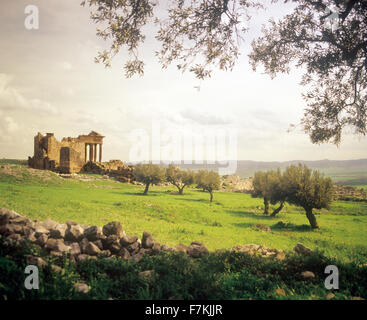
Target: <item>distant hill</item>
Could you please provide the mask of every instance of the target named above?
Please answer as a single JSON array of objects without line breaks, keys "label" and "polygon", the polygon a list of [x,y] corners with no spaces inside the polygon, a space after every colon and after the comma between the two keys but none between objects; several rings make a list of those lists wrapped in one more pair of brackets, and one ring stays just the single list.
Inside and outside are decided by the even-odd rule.
[{"label": "distant hill", "polygon": [[[367,185],[367,159],[349,160],[331,160],[326,159],[322,160],[311,161],[303,160],[296,160],[280,162],[275,161],[267,162],[263,161],[241,160],[237,161],[237,167],[236,174],[243,178],[253,176],[254,172],[270,170],[279,168],[283,169],[290,165],[296,165],[299,163],[305,164],[310,168],[319,170],[326,175],[331,177],[335,182],[352,185]],[[218,164],[204,164],[200,165],[194,164],[189,165],[180,165],[180,167],[196,170],[202,169],[204,168],[212,170],[216,170],[219,166]]]},{"label": "distant hill", "polygon": [[296,160],[280,162],[265,162],[257,161],[241,160],[237,162],[237,174],[244,177],[253,175],[255,171],[269,170],[279,168],[283,169],[290,165],[296,165],[299,163],[305,164],[309,167],[313,169],[317,169],[323,172],[328,175],[339,175],[343,173],[356,173],[367,174],[367,159],[349,160],[330,160],[327,159],[323,160],[310,161],[300,160]]}]

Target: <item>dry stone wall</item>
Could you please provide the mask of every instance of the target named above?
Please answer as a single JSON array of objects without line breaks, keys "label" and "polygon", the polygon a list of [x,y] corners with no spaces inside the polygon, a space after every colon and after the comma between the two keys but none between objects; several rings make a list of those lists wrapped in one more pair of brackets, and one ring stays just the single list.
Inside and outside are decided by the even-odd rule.
[{"label": "dry stone wall", "polygon": [[77,262],[87,259],[94,259],[98,256],[106,256],[108,257],[117,256],[127,260],[140,261],[144,255],[152,255],[157,254],[161,251],[181,251],[194,258],[199,258],[209,253],[207,249],[201,242],[193,242],[189,247],[181,244],[175,247],[171,248],[166,245],[162,245],[153,238],[148,232],[144,232],[141,239],[134,235],[127,235],[121,226],[120,222],[114,221],[107,224],[102,227],[81,225],[71,221],[61,224],[49,219],[43,221],[31,220],[11,210],[0,208],[0,235],[7,237],[10,241],[19,242],[26,240],[48,251],[50,255],[61,256],[65,253],[70,254],[72,259]]},{"label": "dry stone wall", "polygon": [[[102,227],[81,225],[72,221],[68,221],[65,223],[59,223],[49,219],[43,221],[31,220],[11,210],[4,208],[0,208],[0,236],[6,237],[8,241],[19,243],[28,241],[41,248],[45,249],[52,256],[62,256],[68,253],[73,262],[77,262],[89,259],[95,259],[100,256],[109,257],[119,257],[123,259],[138,262],[142,259],[144,255],[154,255],[164,251],[170,251],[183,252],[188,256],[194,258],[199,258],[203,257],[209,253],[208,249],[200,242],[193,241],[189,246],[182,244],[171,247],[160,243],[154,239],[150,233],[144,231],[141,239],[135,235],[127,235],[124,230],[120,222],[114,221],[107,224]],[[286,254],[281,250],[254,244],[235,245],[230,251],[241,252],[266,258],[274,258],[278,260],[285,260]],[[312,253],[312,250],[299,243],[293,249],[297,254],[308,255]],[[27,257],[28,260],[41,264],[45,263],[40,257]]]}]

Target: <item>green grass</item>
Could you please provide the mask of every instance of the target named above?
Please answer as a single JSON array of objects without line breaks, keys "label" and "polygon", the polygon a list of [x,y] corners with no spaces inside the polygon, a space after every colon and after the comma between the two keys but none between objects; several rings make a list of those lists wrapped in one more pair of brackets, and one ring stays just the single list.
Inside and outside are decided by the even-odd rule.
[{"label": "green grass", "polygon": [[[334,299],[341,300],[357,297],[367,298],[367,267],[352,263],[344,263],[338,260],[325,257],[317,251],[308,256],[290,254],[282,261],[275,259],[228,251],[213,253],[199,259],[192,259],[181,253],[162,252],[155,256],[145,256],[138,264],[118,258],[107,259],[100,257],[95,260],[85,261],[74,264],[66,257],[50,257],[47,252],[27,243],[23,243],[15,246],[8,243],[0,236],[0,300],[41,300],[110,299],[118,300],[133,299],[183,299],[187,300],[208,299],[251,299],[260,300],[267,299],[312,300],[325,299],[330,292],[324,287],[325,275],[324,270],[327,265],[337,265],[340,274],[339,281],[339,289],[333,291]],[[39,271],[39,290],[27,290],[24,286],[26,259],[27,254],[39,256],[62,268],[60,272],[55,272],[49,265]],[[87,284],[90,290],[87,294],[76,292],[73,285],[79,282]],[[305,270],[312,271],[316,277],[306,281],[300,274]],[[153,270],[152,278],[143,279],[138,273],[146,270]]]},{"label": "green grass", "polygon": [[[230,248],[237,244],[255,243],[288,251],[292,249],[298,241],[311,248],[321,250],[329,257],[335,257],[344,261],[356,261],[367,262],[367,203],[335,201],[330,210],[315,210],[321,230],[311,230],[302,208],[287,205],[276,219],[262,215],[263,204],[261,199],[253,199],[250,195],[239,193],[215,192],[213,203],[209,203],[209,194],[192,188],[185,189],[184,195],[177,195],[175,187],[151,187],[148,195],[142,195],[143,187],[102,179],[97,175],[83,175],[92,181],[81,181],[77,179],[64,179],[51,172],[29,169],[21,164],[8,164],[0,166],[0,207],[6,207],[33,219],[43,220],[49,218],[62,222],[73,220],[82,224],[101,226],[111,221],[120,221],[127,233],[140,235],[145,231],[150,232],[158,241],[172,246],[179,243],[190,244],[193,240],[203,242],[210,250]],[[260,223],[271,227],[271,232],[261,232],[253,226]],[[286,225],[278,224],[281,220]]]},{"label": "green grass", "polygon": [[11,159],[6,159],[2,158],[4,159],[0,159],[0,165],[3,164],[12,164],[25,165],[27,164],[27,160]]},{"label": "green grass", "polygon": [[332,169],[325,169],[319,170],[322,172],[326,175],[330,177],[334,182],[339,184],[348,185],[360,188],[361,187],[367,188],[367,172],[364,170],[359,171],[355,169],[339,168],[334,168]]}]

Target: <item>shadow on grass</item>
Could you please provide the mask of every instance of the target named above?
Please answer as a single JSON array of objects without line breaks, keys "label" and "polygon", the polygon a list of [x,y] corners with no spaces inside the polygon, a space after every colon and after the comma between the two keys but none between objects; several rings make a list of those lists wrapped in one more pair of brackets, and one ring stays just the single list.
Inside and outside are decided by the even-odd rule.
[{"label": "shadow on grass", "polygon": [[121,195],[139,196],[147,197],[152,196],[160,196],[164,194],[164,192],[160,191],[148,191],[148,193],[146,194],[143,193],[143,191],[139,192],[129,191],[113,191],[110,193]]},{"label": "shadow on grass", "polygon": [[[302,224],[304,225],[298,225],[291,223],[284,223],[283,221],[279,221],[270,227],[272,231],[280,231],[309,232],[313,230],[310,225]],[[271,221],[275,221],[280,218],[277,216],[275,217],[263,215],[248,211],[243,211],[227,210],[226,212],[232,215],[239,217],[247,217],[255,219],[259,221],[270,223]],[[245,228],[254,227],[254,223],[249,223],[246,222],[242,223],[234,223],[233,225],[238,227]]]},{"label": "shadow on grass", "polygon": [[[295,232],[308,232],[313,231],[311,227],[308,225],[296,225],[292,223],[285,223],[281,221],[271,226],[270,227],[271,231],[276,231],[276,232],[280,231]],[[261,229],[256,228],[257,224],[246,222],[242,222],[244,223],[234,223],[231,225],[241,228],[250,228],[255,230],[262,231]]]},{"label": "shadow on grass", "polygon": [[288,231],[307,232],[312,231],[312,229],[310,225],[302,224],[304,225],[298,225],[288,222],[289,223],[285,223],[281,221],[280,221],[277,223],[270,227],[272,231]]},{"label": "shadow on grass", "polygon": [[[177,200],[180,200],[194,202],[199,202],[210,203],[209,198],[207,199],[195,199],[181,198],[177,198]],[[214,203],[213,201],[212,203]]]},{"label": "shadow on grass", "polygon": [[259,220],[270,221],[274,220],[278,217],[273,217],[262,214],[258,214],[250,211],[229,210],[227,210],[225,211],[231,215],[238,217],[248,217],[255,218]]}]

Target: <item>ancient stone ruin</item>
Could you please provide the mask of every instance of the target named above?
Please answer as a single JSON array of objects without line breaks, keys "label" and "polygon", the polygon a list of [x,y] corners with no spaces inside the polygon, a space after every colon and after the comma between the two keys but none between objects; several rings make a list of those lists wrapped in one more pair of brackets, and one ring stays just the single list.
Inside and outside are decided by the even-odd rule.
[{"label": "ancient stone ruin", "polygon": [[133,166],[129,166],[124,163],[120,160],[111,160],[107,162],[89,162],[85,164],[83,168],[83,172],[93,173],[95,174],[106,175],[114,178],[119,181],[129,183],[134,181],[133,170]]},{"label": "ancient stone ruin", "polygon": [[63,173],[76,173],[81,172],[84,165],[88,162],[97,162],[102,162],[102,146],[104,136],[97,132],[92,131],[87,135],[80,135],[76,138],[63,138],[60,143],[55,137],[53,133],[47,133],[45,136],[39,133],[34,137],[34,156],[28,158],[28,163],[30,167],[37,169],[43,169],[57,171]]}]

